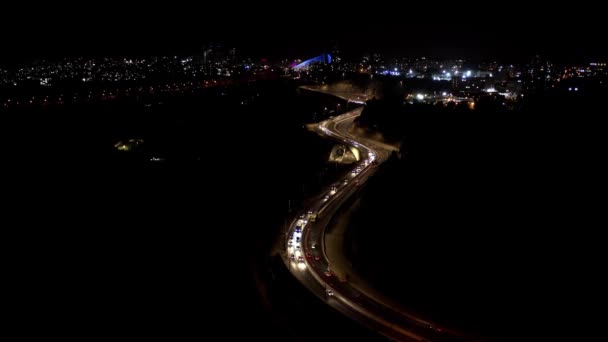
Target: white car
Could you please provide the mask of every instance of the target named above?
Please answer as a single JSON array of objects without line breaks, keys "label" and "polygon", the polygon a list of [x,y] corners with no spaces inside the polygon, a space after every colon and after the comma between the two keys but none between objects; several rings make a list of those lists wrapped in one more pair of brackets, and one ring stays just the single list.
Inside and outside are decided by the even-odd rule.
[{"label": "white car", "polygon": [[328,289],[325,290],[327,291],[325,291],[328,297],[329,296],[331,297],[334,296],[334,294],[332,290]]}]

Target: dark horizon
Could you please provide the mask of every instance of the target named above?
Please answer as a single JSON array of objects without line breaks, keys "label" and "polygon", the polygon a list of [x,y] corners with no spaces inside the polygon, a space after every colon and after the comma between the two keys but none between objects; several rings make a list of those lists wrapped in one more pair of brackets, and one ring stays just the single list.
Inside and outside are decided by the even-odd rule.
[{"label": "dark horizon", "polygon": [[377,14],[372,9],[358,10],[347,7],[343,10],[314,9],[274,9],[268,5],[236,10],[214,5],[203,11],[194,11],[183,6],[169,6],[160,10],[122,6],[118,7],[108,4],[103,8],[84,8],[76,12],[57,6],[28,14],[28,20],[24,22],[19,16],[11,16],[1,24],[4,32],[12,32],[2,43],[1,65],[14,65],[38,59],[87,56],[93,57],[197,54],[207,42],[217,42],[240,49],[245,56],[275,60],[283,58],[304,58],[318,54],[337,43],[347,57],[353,58],[368,52],[377,52],[391,56],[423,56],[453,58],[464,58],[475,61],[496,60],[503,62],[524,62],[538,53],[556,62],[584,62],[608,59],[608,47],[602,43],[603,27],[597,11],[591,11],[579,19],[574,12],[570,18],[564,18],[562,10],[552,8],[535,11],[510,4],[510,12],[477,13],[472,10],[452,6],[445,10],[409,7],[403,12],[389,10],[388,6],[377,5]]}]

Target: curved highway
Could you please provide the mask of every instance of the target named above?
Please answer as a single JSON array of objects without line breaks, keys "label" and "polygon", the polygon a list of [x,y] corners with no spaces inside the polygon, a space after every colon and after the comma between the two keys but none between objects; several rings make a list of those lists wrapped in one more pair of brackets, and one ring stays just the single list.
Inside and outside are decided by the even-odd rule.
[{"label": "curved highway", "polygon": [[[316,131],[329,138],[344,144],[356,147],[361,153],[360,161],[354,164],[351,172],[343,179],[339,180],[314,198],[310,199],[308,208],[287,227],[284,238],[283,258],[291,273],[314,294],[345,315],[396,341],[472,341],[473,339],[410,314],[367,296],[349,283],[346,279],[339,279],[332,271],[331,264],[325,251],[324,234],[327,226],[338,209],[348,198],[358,192],[359,188],[375,171],[377,165],[387,159],[393,147],[388,145],[361,138],[348,133],[348,129],[352,126],[354,119],[360,115],[362,109],[360,108],[319,123],[315,127]],[[323,92],[353,102],[363,103],[367,96],[360,94]],[[305,88],[312,91],[317,89]]]}]

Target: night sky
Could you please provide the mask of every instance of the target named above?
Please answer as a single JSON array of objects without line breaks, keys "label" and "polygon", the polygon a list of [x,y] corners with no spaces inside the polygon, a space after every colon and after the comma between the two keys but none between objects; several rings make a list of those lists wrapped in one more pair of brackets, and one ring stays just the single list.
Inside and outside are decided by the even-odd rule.
[{"label": "night sky", "polygon": [[198,52],[206,42],[217,42],[240,48],[241,52],[256,58],[304,57],[313,55],[337,42],[347,56],[356,56],[362,53],[376,51],[392,55],[422,55],[442,57],[463,57],[473,59],[526,60],[532,55],[539,53],[558,61],[586,61],[608,56],[608,49],[605,43],[602,11],[578,2],[576,8],[549,8],[531,9],[527,6],[510,3],[493,4],[494,8],[480,8],[460,2],[442,6],[437,3],[430,7],[416,6],[404,2],[403,9],[395,8],[395,4],[376,2],[361,9],[351,4],[340,6],[312,2],[278,6],[268,3],[217,5],[202,2],[195,4],[173,2],[156,7],[150,2],[144,5],[105,2],[100,5],[84,3],[72,9],[67,5],[36,5],[35,9],[11,6],[5,12],[13,15],[4,16],[0,26],[2,30],[2,50],[0,62],[4,64],[16,63],[44,57],[168,54],[190,54]]}]

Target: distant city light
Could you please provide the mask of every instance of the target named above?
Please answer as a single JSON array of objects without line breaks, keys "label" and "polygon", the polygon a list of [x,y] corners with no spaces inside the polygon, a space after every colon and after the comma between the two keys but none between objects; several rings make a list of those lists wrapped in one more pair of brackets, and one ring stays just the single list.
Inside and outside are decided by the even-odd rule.
[{"label": "distant city light", "polygon": [[467,77],[470,77],[472,75],[472,71],[470,70],[469,69],[466,73]]},{"label": "distant city light", "polygon": [[444,96],[447,96],[447,92],[443,92],[442,95],[442,96],[446,97]]}]

